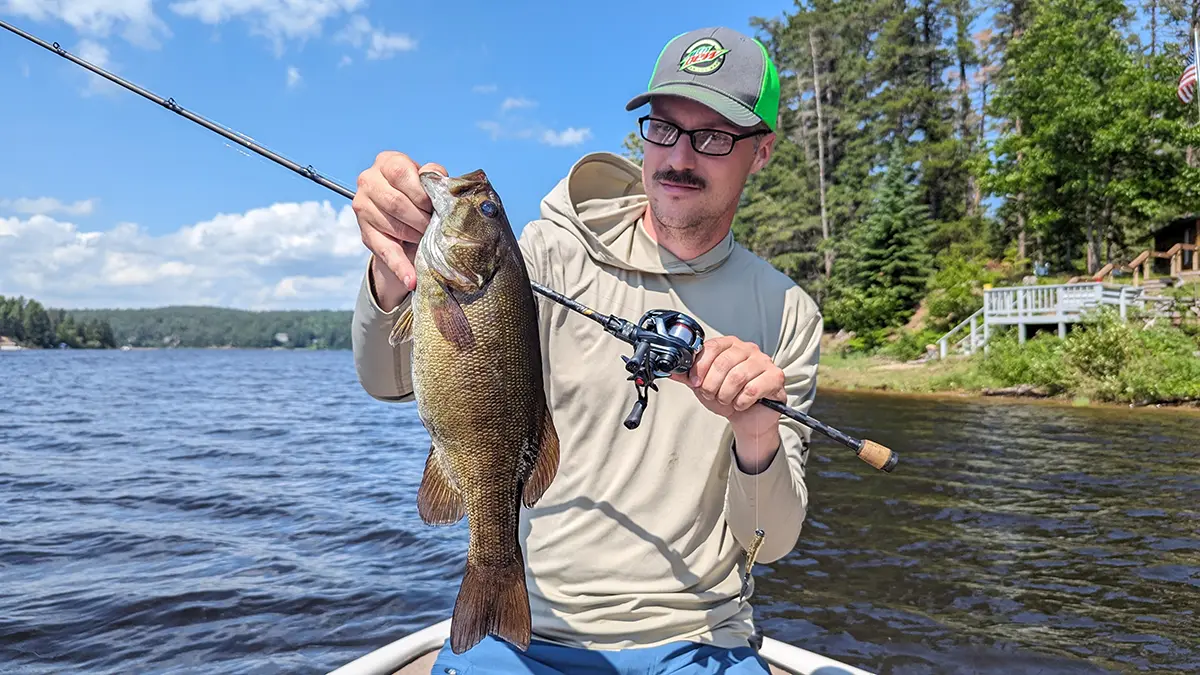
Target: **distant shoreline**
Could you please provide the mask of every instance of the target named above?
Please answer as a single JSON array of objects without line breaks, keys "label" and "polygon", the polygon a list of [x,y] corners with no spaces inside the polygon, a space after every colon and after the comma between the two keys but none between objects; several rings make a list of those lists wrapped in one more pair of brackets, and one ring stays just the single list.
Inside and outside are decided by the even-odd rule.
[{"label": "distant shoreline", "polygon": [[1125,410],[1153,409],[1200,412],[1200,400],[1131,402],[1103,400],[1069,392],[1050,394],[1032,386],[1000,387],[981,381],[973,363],[964,359],[919,363],[894,361],[877,357],[845,357],[835,354],[822,355],[817,374],[817,396],[824,392],[866,394],[914,399],[1017,403],[1034,403],[1059,407],[1120,409]]},{"label": "distant shoreline", "polygon": [[1161,402],[1138,404],[1097,400],[1066,395],[1048,396],[1035,396],[1008,394],[985,394],[981,392],[961,389],[932,391],[901,391],[880,387],[842,387],[822,384],[818,373],[817,398],[826,393],[840,394],[866,395],[899,399],[997,404],[1033,404],[1064,408],[1075,408],[1108,409],[1128,411],[1159,410],[1166,412],[1184,412],[1200,415],[1200,401],[1174,402]]},{"label": "distant shoreline", "polygon": [[0,352],[36,351],[43,352],[76,351],[103,352],[156,351],[207,350],[217,350],[274,351],[307,352],[335,351],[342,352],[352,350],[345,347],[261,347],[239,346],[199,346],[155,347],[139,346],[94,348],[82,347],[75,347],[63,349],[55,347],[38,347],[20,346],[16,349],[5,349]]}]

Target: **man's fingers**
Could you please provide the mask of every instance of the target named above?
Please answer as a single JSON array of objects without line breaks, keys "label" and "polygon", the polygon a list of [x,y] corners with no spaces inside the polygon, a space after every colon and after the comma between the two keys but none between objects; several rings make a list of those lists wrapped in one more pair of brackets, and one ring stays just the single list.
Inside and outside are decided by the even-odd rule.
[{"label": "man's fingers", "polygon": [[415,289],[415,270],[401,243],[372,227],[365,227],[363,231],[364,244],[401,280],[410,291]]},{"label": "man's fingers", "polygon": [[384,179],[384,185],[375,185],[368,176],[368,182],[372,183],[372,200],[378,204],[385,210],[404,220],[409,220],[397,210],[406,210],[404,202],[425,214],[425,223],[432,212],[432,203],[420,183],[418,167],[414,161],[402,153],[397,153],[379,162],[378,176]]},{"label": "man's fingers", "polygon": [[[414,242],[419,241],[423,233],[390,214],[382,210],[373,202],[365,198],[359,201],[356,195],[356,201],[353,207],[360,223],[360,227],[369,227],[380,231],[389,237],[404,242]],[[419,213],[415,208],[411,208],[413,213]]]},{"label": "man's fingers", "polygon": [[731,405],[747,385],[749,383],[766,371],[765,365],[757,360],[744,360],[732,367],[719,383],[715,399],[725,405]]},{"label": "man's fingers", "polygon": [[711,400],[717,397],[719,390],[727,375],[732,369],[746,358],[746,351],[739,346],[729,346],[714,358],[709,366],[700,386],[701,393]]},{"label": "man's fingers", "polygon": [[763,398],[767,398],[786,402],[786,393],[783,389],[783,377],[781,372],[775,369],[764,368],[763,372],[745,384],[736,398],[733,402],[733,407],[738,411],[743,411],[748,409]]},{"label": "man's fingers", "polygon": [[439,173],[444,176],[448,176],[448,172],[445,167],[440,164],[432,162],[428,162],[420,167],[417,174],[433,171]]},{"label": "man's fingers", "polygon": [[694,363],[691,372],[690,385],[695,388],[705,381],[708,371],[716,357],[732,345],[731,341],[723,337],[719,337],[704,343],[701,353]]}]

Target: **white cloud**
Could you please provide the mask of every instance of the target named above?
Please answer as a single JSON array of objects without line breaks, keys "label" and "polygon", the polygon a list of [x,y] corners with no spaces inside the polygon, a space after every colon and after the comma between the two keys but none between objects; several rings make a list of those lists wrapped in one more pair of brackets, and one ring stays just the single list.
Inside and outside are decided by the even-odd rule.
[{"label": "white cloud", "polygon": [[[117,69],[110,59],[110,53],[106,47],[89,39],[84,39],[78,45],[75,51],[77,56],[110,73],[115,73]],[[81,92],[85,96],[96,94],[116,94],[123,90],[118,85],[95,73],[85,71],[84,76],[88,81],[88,86]]]},{"label": "white cloud", "polygon": [[342,14],[355,11],[365,4],[365,0],[179,0],[170,4],[171,10],[182,16],[195,19],[210,25],[215,25],[235,19],[242,19],[250,24],[250,33],[270,39],[277,56],[282,55],[285,42],[289,40],[306,40],[320,35],[325,22]]},{"label": "white cloud", "polygon": [[539,125],[522,125],[512,122],[501,122],[494,120],[483,120],[476,123],[477,128],[487,132],[493,141],[504,139],[536,140],[544,144],[559,147],[573,146],[578,145],[591,138],[592,134],[589,127],[580,128],[572,127],[559,131]]},{"label": "white cloud", "polygon": [[353,60],[350,56],[344,54],[339,62],[339,67],[344,67],[352,64]]},{"label": "white cloud", "polygon": [[293,66],[287,68],[287,87],[292,88],[298,86],[302,79],[299,70]]},{"label": "white cloud", "polygon": [[532,138],[535,134],[535,129],[527,127],[518,127],[510,125],[506,125],[493,120],[477,121],[477,127],[487,132],[493,141],[499,140],[503,138],[514,138],[525,139]]},{"label": "white cloud", "polygon": [[508,97],[501,103],[501,111],[507,111],[511,109],[528,108],[536,106],[536,102],[522,97]]},{"label": "white cloud", "polygon": [[572,146],[580,144],[591,137],[591,133],[589,128],[579,128],[571,127],[561,131],[544,130],[540,138],[541,142],[553,146]]},{"label": "white cloud", "polygon": [[73,223],[42,214],[23,217],[0,217],[0,286],[7,295],[25,295],[55,307],[142,307],[175,304],[204,304],[256,309],[281,308],[351,308],[367,258],[350,205],[336,209],[327,202],[279,203],[242,213],[226,214],[161,235],[152,235],[135,224],[121,223],[107,230],[85,231]]},{"label": "white cloud", "polygon": [[22,65],[22,76],[25,78],[29,78],[31,75],[31,71],[28,63],[22,62],[21,67]]},{"label": "white cloud", "polygon": [[80,200],[73,203],[66,203],[51,197],[34,198],[0,199],[0,209],[22,214],[45,215],[56,213],[63,213],[69,215],[89,215],[94,211],[95,199]]},{"label": "white cloud", "polygon": [[400,52],[415,50],[417,46],[416,40],[407,35],[399,33],[388,33],[381,28],[372,26],[370,22],[364,15],[354,15],[346,26],[337,34],[336,39],[342,42],[346,42],[357,48],[366,47],[366,59],[371,60],[378,60],[390,58]]},{"label": "white cloud", "polygon": [[[504,139],[536,140],[541,143],[552,146],[561,147],[578,145],[592,137],[590,128],[569,127],[560,131],[550,128],[543,124],[534,121],[522,120],[519,112],[511,114],[509,112],[536,107],[538,103],[534,100],[518,96],[506,96],[500,105],[499,110],[502,120],[483,120],[476,123],[477,128],[487,132],[493,142]],[[473,86],[472,91],[476,93],[494,93],[498,88],[493,84]]]},{"label": "white cloud", "polygon": [[129,42],[147,48],[157,48],[159,37],[167,38],[172,34],[165,23],[154,13],[152,0],[0,0],[0,13],[26,17],[38,22],[50,19],[59,20],[69,25],[82,36],[106,38],[118,31]]}]

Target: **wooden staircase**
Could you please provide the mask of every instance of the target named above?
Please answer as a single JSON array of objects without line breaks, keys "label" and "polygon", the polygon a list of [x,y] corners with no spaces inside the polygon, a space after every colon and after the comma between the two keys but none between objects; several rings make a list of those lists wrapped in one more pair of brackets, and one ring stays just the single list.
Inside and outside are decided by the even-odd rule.
[{"label": "wooden staircase", "polygon": [[1166,288],[1180,286],[1184,281],[1179,277],[1158,277],[1143,281],[1142,286],[1146,292],[1152,294],[1160,292]]},{"label": "wooden staircase", "polygon": [[[1183,281],[1200,280],[1200,248],[1195,244],[1176,244],[1166,251],[1145,250],[1130,262],[1124,265],[1109,263],[1090,277],[1090,281],[1113,283],[1113,272],[1117,269],[1133,272],[1133,286],[1144,286],[1148,289],[1157,291],[1170,286],[1177,286]],[[1152,278],[1152,258],[1166,259],[1170,261],[1170,273],[1167,278]],[[1191,270],[1184,269],[1184,254],[1191,251]],[[1087,277],[1074,277],[1067,283],[1079,283]]]}]

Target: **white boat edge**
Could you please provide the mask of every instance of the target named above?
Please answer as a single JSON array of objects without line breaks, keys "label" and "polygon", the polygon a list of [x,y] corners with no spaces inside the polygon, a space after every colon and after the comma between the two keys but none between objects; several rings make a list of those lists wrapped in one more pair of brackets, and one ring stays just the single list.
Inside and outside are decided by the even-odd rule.
[{"label": "white boat edge", "polygon": [[[408,665],[440,649],[449,635],[451,619],[446,619],[414,632],[366,654],[328,673],[327,675],[395,675]],[[759,654],[776,670],[793,675],[876,675],[870,672],[765,636]],[[419,675],[429,675],[427,671],[422,670]]]}]

